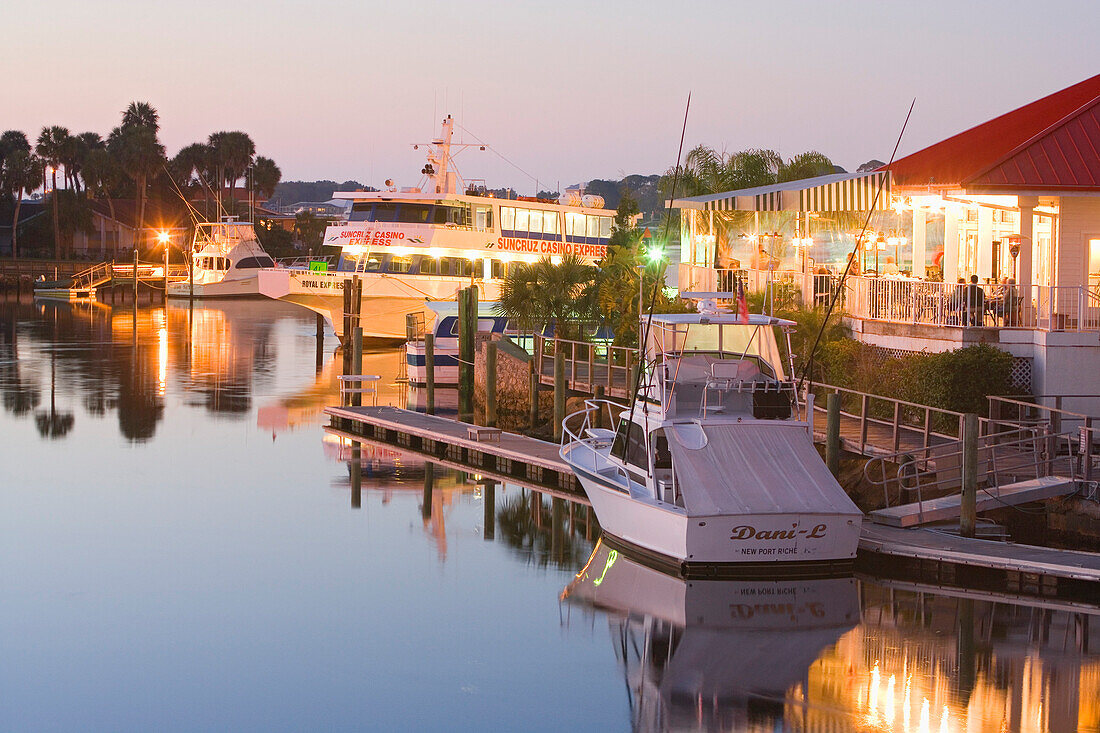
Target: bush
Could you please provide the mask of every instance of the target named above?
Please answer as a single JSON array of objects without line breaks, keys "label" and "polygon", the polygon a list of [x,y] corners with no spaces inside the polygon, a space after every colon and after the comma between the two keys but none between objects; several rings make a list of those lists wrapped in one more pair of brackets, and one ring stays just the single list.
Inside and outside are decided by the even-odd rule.
[{"label": "bush", "polygon": [[902,383],[907,386],[910,401],[960,412],[987,413],[987,396],[1014,393],[1011,378],[1013,357],[1008,353],[984,343],[956,350],[932,354],[920,354],[904,358]]}]

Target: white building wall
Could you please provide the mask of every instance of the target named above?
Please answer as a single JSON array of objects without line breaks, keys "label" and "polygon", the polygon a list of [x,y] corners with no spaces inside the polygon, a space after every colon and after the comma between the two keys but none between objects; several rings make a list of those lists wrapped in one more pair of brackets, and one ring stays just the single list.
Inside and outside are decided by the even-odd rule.
[{"label": "white building wall", "polygon": [[1100,196],[1063,196],[1060,200],[1060,216],[1056,257],[1057,267],[1056,271],[1057,285],[1076,286],[1087,285],[1088,253],[1088,239],[1100,237]]}]

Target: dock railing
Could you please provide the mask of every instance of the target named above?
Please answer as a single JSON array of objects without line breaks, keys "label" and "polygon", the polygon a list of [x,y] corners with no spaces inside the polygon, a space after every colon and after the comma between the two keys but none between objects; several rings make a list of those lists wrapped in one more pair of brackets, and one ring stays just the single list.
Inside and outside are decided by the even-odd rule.
[{"label": "dock railing", "polygon": [[851,430],[841,432],[860,454],[865,454],[869,446],[891,453],[901,452],[905,446],[925,448],[935,443],[952,441],[961,439],[964,414],[960,412],[929,406],[823,383],[813,383],[807,388],[815,394],[815,409],[824,415],[828,393],[837,394],[840,400],[842,422],[845,417],[850,425],[854,421],[857,428],[856,438],[851,437]]},{"label": "dock railing", "polygon": [[[1038,479],[1055,475],[1065,475],[1073,481],[1077,476],[1077,461],[1074,455],[1074,433],[1053,434],[1046,425],[990,432],[979,435],[977,477],[980,490],[997,497],[1002,486],[1031,478]],[[961,470],[964,448],[962,440],[875,457],[864,464],[864,475],[869,483],[882,488],[885,508],[891,507],[891,495],[897,496],[900,503],[916,502],[921,513],[925,499],[951,495],[961,486]]]},{"label": "dock railing", "polygon": [[561,353],[564,357],[567,383],[569,388],[581,391],[593,392],[596,386],[602,386],[606,393],[630,391],[632,387],[631,377],[638,358],[636,349],[616,346],[606,343],[593,343],[534,335],[534,355],[536,373],[542,376],[553,373],[553,367],[557,354]]}]

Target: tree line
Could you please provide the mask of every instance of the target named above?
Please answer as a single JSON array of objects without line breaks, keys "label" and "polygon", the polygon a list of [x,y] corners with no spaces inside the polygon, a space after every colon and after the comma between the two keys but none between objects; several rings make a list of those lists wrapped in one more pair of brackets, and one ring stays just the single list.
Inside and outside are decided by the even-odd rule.
[{"label": "tree line", "polygon": [[[68,128],[56,125],[44,127],[33,142],[23,131],[9,130],[0,135],[0,195],[13,201],[12,230],[12,257],[19,256],[18,227],[22,197],[42,190],[50,205],[54,258],[71,256],[72,234],[78,229],[91,230],[90,201],[104,200],[115,220],[114,199],[128,198],[136,201],[138,233],[145,229],[147,203],[151,197],[169,198],[182,196],[190,200],[201,191],[205,202],[214,201],[218,212],[236,213],[235,192],[238,182],[249,173],[255,190],[270,198],[282,175],[273,159],[257,155],[254,141],[243,131],[222,131],[211,133],[205,142],[190,143],[169,159],[159,138],[160,115],[150,103],[134,101],[122,113],[121,121],[105,138],[95,131],[72,134]],[[222,200],[226,185],[229,189],[228,202]]]}]

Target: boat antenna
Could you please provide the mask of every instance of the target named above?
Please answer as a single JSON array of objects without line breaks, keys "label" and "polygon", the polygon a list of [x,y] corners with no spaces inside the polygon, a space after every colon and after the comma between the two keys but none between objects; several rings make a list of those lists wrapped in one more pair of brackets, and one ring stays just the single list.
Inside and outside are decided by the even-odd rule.
[{"label": "boat antenna", "polygon": [[[640,388],[641,380],[645,357],[645,348],[651,328],[653,316],[653,310],[662,279],[659,275],[655,280],[648,308],[648,314],[644,331],[639,334],[639,356],[637,372],[635,376],[630,405],[629,422],[633,422],[633,416]],[[686,128],[690,107],[691,91],[687,97],[681,135],[671,188],[666,211],[663,240],[667,245],[672,215],[672,207],[680,174],[683,145],[686,133]],[[644,280],[644,270],[639,273],[639,277]]]},{"label": "boat antenna", "polygon": [[916,98],[914,98],[905,118],[889,160],[878,182],[873,199],[868,209],[862,229],[856,239],[855,245],[847,260],[839,281],[833,291],[825,315],[818,330],[807,360],[798,381],[798,387],[800,391],[808,375],[812,384],[814,358],[822,336],[841,293],[853,262],[861,247],[869,225],[870,219],[877,206],[884,186],[891,174],[891,168],[915,105]]}]

